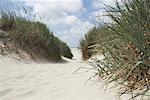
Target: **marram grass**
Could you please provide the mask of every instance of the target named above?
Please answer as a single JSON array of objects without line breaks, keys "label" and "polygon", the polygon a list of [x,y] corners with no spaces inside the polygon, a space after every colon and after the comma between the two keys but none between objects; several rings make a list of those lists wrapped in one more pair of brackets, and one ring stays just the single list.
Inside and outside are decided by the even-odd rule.
[{"label": "marram grass", "polygon": [[[48,27],[44,24],[40,22],[29,19],[20,15],[19,16],[17,11],[11,11],[6,9],[7,7],[6,5],[5,9],[0,8],[0,42],[4,43],[2,44],[0,44],[0,53],[5,55],[7,54],[16,53],[20,55],[20,51],[24,51],[26,53],[34,60],[39,60],[50,61],[54,60],[55,61],[59,61],[61,60],[61,56],[66,56],[64,57],[72,58],[73,56],[69,47],[63,42],[58,38],[54,36],[52,32],[49,31]],[[26,12],[26,15],[29,16],[28,12]],[[2,34],[4,35],[6,36],[2,36]],[[20,9],[21,10],[24,8]],[[3,38],[6,37],[8,38]]]},{"label": "marram grass", "polygon": [[96,75],[100,77],[100,79],[103,79],[108,83],[114,82],[118,84],[117,87],[120,87],[119,92],[120,96],[124,94],[132,94],[132,98],[131,99],[139,98],[149,100],[150,96],[150,1],[148,0],[123,0],[120,2],[115,1],[116,5],[115,7],[109,6],[106,7],[107,16],[111,19],[111,23],[105,23],[104,25],[97,28],[97,35],[95,39],[96,42],[94,50],[100,52],[104,55],[104,59],[100,60],[93,60],[94,66],[95,67],[96,65],[97,71]]}]

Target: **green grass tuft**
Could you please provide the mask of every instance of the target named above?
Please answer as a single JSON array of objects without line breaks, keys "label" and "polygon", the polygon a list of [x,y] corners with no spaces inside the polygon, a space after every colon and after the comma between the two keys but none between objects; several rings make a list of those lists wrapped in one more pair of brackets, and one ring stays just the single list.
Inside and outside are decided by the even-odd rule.
[{"label": "green grass tuft", "polygon": [[[106,7],[107,17],[108,17],[113,21],[109,23],[105,23],[104,25],[97,28],[97,32],[95,40],[96,41],[96,45],[95,50],[100,52],[104,55],[104,59],[100,60],[94,60],[93,62],[97,69],[97,74],[100,78],[105,80],[108,83],[114,82],[118,84],[117,87],[121,87],[119,89],[119,93],[120,95],[127,94],[132,94],[132,98],[130,99],[136,99],[134,98],[141,97],[141,98],[145,97],[149,98],[150,84],[150,1],[148,0],[122,0],[120,4],[116,0],[116,6],[115,7],[109,6]],[[86,43],[82,43],[84,44],[88,43],[87,41]]]}]

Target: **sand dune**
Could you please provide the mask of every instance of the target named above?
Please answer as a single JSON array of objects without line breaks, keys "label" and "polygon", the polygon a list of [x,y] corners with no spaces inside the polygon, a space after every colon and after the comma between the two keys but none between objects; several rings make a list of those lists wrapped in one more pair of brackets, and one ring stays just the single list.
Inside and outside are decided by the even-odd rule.
[{"label": "sand dune", "polygon": [[80,59],[80,51],[76,49],[72,49],[72,51],[74,55],[75,56],[73,60],[66,59],[64,59],[68,61],[64,63],[49,63],[43,64],[33,63],[25,63],[17,61],[7,57],[8,58],[0,57],[0,100],[116,100],[116,94],[111,92],[103,92],[104,88],[102,88],[102,84],[95,81],[90,81],[89,80],[87,84],[85,84],[89,77],[93,75],[93,71],[85,72],[85,69],[79,70],[78,72],[74,73],[74,71],[80,67],[85,66],[85,65]]}]

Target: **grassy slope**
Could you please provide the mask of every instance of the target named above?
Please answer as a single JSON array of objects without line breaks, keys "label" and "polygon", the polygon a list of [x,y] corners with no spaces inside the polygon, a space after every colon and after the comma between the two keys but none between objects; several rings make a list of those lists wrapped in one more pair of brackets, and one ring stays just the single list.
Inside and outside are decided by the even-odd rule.
[{"label": "grassy slope", "polygon": [[[61,56],[66,56],[64,57],[72,58],[73,56],[71,52],[69,47],[63,42],[53,35],[53,33],[49,31],[46,25],[42,23],[38,22],[32,22],[23,18],[17,17],[14,16],[6,13],[2,13],[1,15],[2,17],[0,20],[0,30],[6,31],[4,32],[8,34],[7,35],[5,39],[1,36],[1,41],[3,40],[6,48],[6,45],[8,49],[7,50],[9,53],[13,51],[14,52],[18,52],[21,50],[28,54],[31,58],[35,60],[38,59],[52,60],[56,61],[61,60]],[[9,46],[7,45],[11,45],[11,47]],[[3,48],[1,49],[5,49],[5,50],[7,49]]]}]

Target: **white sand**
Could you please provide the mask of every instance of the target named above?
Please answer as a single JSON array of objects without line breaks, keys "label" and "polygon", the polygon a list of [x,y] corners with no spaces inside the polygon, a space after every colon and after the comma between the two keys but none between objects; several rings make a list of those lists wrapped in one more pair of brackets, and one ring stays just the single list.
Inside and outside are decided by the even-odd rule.
[{"label": "white sand", "polygon": [[32,63],[28,64],[13,60],[8,58],[0,57],[0,100],[116,100],[116,96],[114,91],[114,93],[110,92],[104,92],[101,83],[96,83],[96,81],[89,81],[85,86],[85,84],[89,77],[93,75],[92,71],[85,73],[85,69],[84,71],[83,69],[78,72],[74,74],[74,71],[80,67],[86,66],[85,65],[80,59],[80,51],[76,49],[73,49],[74,59],[72,60],[65,59],[69,62],[63,63],[48,63],[44,64]]}]

